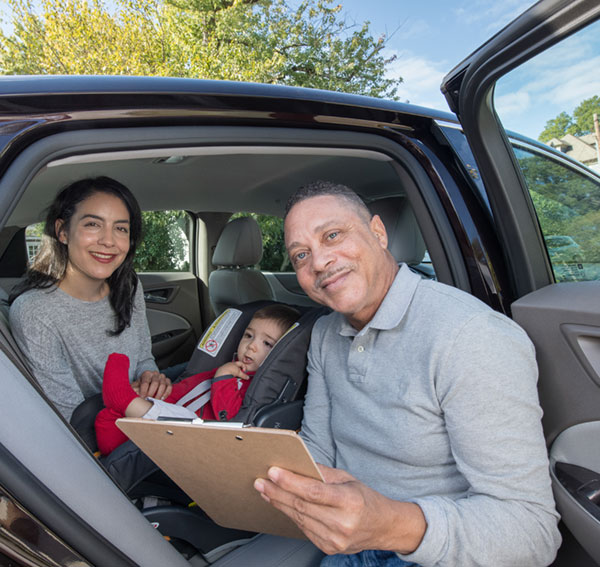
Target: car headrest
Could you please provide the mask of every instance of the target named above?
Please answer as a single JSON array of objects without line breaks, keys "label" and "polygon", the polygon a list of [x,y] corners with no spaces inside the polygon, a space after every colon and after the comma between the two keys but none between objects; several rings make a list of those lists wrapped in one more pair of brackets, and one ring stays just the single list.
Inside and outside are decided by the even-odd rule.
[{"label": "car headrest", "polygon": [[401,197],[390,197],[369,203],[369,208],[372,214],[378,214],[385,226],[388,237],[388,248],[398,263],[402,262],[412,265],[421,263],[427,249],[411,207],[407,200]]},{"label": "car headrest", "polygon": [[262,257],[262,236],[260,228],[255,219],[251,217],[241,217],[228,222],[225,226],[219,238],[213,254],[212,263],[216,266],[252,266],[259,263]]}]

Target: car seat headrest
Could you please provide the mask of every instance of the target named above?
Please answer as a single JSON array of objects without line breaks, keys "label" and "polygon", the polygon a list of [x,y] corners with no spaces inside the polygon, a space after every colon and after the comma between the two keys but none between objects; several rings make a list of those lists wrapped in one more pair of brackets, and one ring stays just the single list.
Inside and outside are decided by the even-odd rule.
[{"label": "car seat headrest", "polygon": [[262,257],[262,236],[260,228],[255,219],[251,217],[241,217],[228,222],[225,226],[219,238],[213,254],[212,263],[216,266],[252,266],[259,263]]},{"label": "car seat headrest", "polygon": [[388,248],[398,263],[402,262],[412,265],[421,264],[426,250],[426,246],[411,207],[406,198],[399,197],[390,197],[369,203],[369,208],[372,214],[378,214],[385,226],[388,237]]}]

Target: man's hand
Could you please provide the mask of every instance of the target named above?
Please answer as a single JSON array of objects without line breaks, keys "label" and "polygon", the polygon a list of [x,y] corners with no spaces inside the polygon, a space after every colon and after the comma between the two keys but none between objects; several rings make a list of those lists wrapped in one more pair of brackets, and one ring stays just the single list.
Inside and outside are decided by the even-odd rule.
[{"label": "man's hand", "polygon": [[268,479],[257,479],[254,486],[268,502],[291,518],[314,544],[327,554],[343,553],[348,554],[368,549],[391,550],[406,554],[413,552],[421,542],[426,529],[426,522],[420,507],[414,503],[394,501],[371,489],[343,470],[318,465],[324,478],[325,483],[272,466],[268,473]]},{"label": "man's hand", "polygon": [[151,397],[158,399],[163,400],[169,396],[172,390],[171,380],[169,379],[163,374],[157,371],[144,371],[139,378],[139,379],[131,383],[131,386],[134,390],[141,398]]},{"label": "man's hand", "polygon": [[225,364],[218,368],[214,376],[217,377],[229,375],[246,380],[250,379],[246,372],[246,365],[239,361],[233,361]]}]

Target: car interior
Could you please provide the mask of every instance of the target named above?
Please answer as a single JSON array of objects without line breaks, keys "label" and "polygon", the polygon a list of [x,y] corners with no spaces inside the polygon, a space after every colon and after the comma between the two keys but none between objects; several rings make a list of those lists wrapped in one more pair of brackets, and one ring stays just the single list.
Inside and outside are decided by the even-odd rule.
[{"label": "car interior", "polygon": [[[157,126],[144,128],[111,128],[62,132],[36,141],[14,159],[0,181],[0,292],[4,298],[24,274],[28,260],[25,228],[44,219],[44,211],[59,190],[79,178],[103,175],[115,178],[131,189],[144,211],[184,210],[190,221],[188,270],[140,272],[155,357],[161,369],[189,363],[198,340],[224,308],[260,300],[277,301],[309,309],[316,305],[302,292],[292,271],[264,271],[257,264],[263,251],[260,229],[252,217],[235,217],[239,212],[282,216],[287,198],[298,186],[321,179],[347,184],[358,192],[374,214],[379,214],[387,228],[391,253],[423,276],[472,292],[460,243],[430,176],[412,151],[384,137],[356,131],[220,126]],[[21,500],[36,510],[36,516],[59,532],[58,526],[86,541],[99,532],[111,545],[115,566],[123,553],[153,564],[158,556],[173,564],[216,565],[251,535],[218,528],[199,511],[187,508],[179,493],[157,496],[156,506],[148,505],[140,511],[139,493],[125,493],[91,454],[89,425],[67,424],[45,399],[10,333],[6,305],[2,305],[0,346],[10,362],[3,374],[15,404],[3,408],[2,420],[11,424],[10,453],[20,454],[27,465],[21,472],[41,481],[39,492],[24,486]],[[543,419],[549,436],[564,428],[566,416],[550,410]],[[168,481],[152,478],[143,486],[151,492],[163,491]],[[55,497],[69,510],[57,525]],[[157,532],[170,538],[172,551],[167,551]],[[42,451],[23,451],[33,438]],[[107,549],[98,549],[98,562],[106,563]],[[554,402],[546,397],[541,383],[542,402],[549,408]],[[301,396],[296,405],[295,424],[301,415]],[[452,123],[447,126],[454,137],[460,134]],[[46,486],[53,487],[54,496],[46,495]],[[514,308],[519,316],[522,300]]]},{"label": "car interior", "polygon": [[[414,157],[395,145],[386,148],[385,138],[375,143],[359,134],[334,133],[326,135],[309,131],[293,132],[250,129],[178,128],[162,128],[63,133],[38,141],[18,158],[0,182],[18,188],[18,198],[5,204],[0,243],[0,292],[4,298],[25,273],[27,262],[25,227],[43,220],[44,210],[62,187],[80,178],[103,175],[115,178],[130,188],[144,211],[185,210],[192,220],[189,271],[140,272],[155,356],[160,368],[189,362],[196,344],[204,331],[224,309],[260,301],[281,301],[318,313],[316,305],[300,290],[293,272],[264,273],[256,267],[263,252],[259,225],[252,217],[230,218],[239,211],[282,216],[287,196],[302,184],[317,180],[329,180],[352,186],[387,226],[390,249],[399,262],[406,262],[425,277],[443,279],[454,284],[467,281],[458,267],[442,259],[434,272],[428,256],[444,259],[453,246],[442,246],[439,231],[444,229],[444,222],[434,223],[431,218],[436,209],[426,204],[427,191],[417,187],[419,178],[428,183]],[[154,477],[143,488],[150,504],[158,502],[160,506],[146,505],[145,516],[160,527],[187,559],[194,558],[198,564],[210,564],[233,547],[246,540],[250,535],[216,527],[200,511],[183,508],[167,487],[167,496],[158,494],[169,482],[159,478],[157,491]],[[2,305],[2,349],[29,380],[41,403],[47,403],[10,333],[6,305]],[[69,432],[93,448],[92,413],[81,421],[74,415]],[[301,394],[288,422],[288,428],[298,428],[301,417]],[[276,418],[263,415],[259,425],[268,426],[283,419],[278,413]],[[140,485],[128,496],[139,508]]]}]

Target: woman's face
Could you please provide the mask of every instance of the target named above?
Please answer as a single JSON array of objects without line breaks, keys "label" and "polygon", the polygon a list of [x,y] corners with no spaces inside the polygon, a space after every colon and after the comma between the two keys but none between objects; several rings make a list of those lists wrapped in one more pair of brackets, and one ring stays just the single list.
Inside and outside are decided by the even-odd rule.
[{"label": "woman's face", "polygon": [[100,282],[109,278],[125,259],[130,247],[130,215],[124,202],[114,195],[98,192],[79,203],[72,217],[68,231],[63,228],[64,222],[60,219],[56,221],[56,233],[60,241],[68,246],[68,265],[64,279],[74,283]]}]

